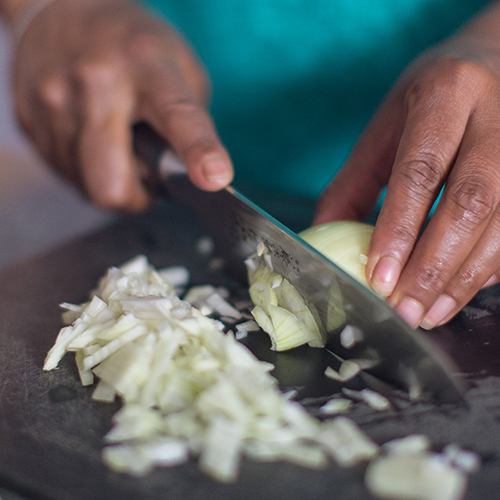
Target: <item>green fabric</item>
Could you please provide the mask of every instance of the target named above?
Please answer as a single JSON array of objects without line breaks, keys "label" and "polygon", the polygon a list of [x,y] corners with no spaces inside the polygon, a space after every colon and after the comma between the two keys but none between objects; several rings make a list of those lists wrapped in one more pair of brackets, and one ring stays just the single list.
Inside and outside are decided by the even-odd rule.
[{"label": "green fabric", "polygon": [[339,169],[365,125],[400,73],[418,53],[450,34],[489,2],[485,0],[143,0],[150,8],[176,25],[194,47],[207,68],[213,84],[212,113],[221,136],[235,162],[237,187],[255,186],[279,192],[287,192],[315,198]]}]

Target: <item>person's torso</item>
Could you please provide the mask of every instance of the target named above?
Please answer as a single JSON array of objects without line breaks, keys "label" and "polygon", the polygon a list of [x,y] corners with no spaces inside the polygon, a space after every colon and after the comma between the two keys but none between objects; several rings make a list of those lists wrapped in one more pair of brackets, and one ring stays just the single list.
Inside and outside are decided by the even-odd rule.
[{"label": "person's torso", "polygon": [[176,25],[191,43],[207,68],[213,84],[213,101],[211,110],[220,134],[235,163],[237,186],[252,185],[278,192],[287,192],[316,197],[340,167],[372,114],[405,66],[419,53],[450,34],[488,2],[484,0],[142,0]]}]

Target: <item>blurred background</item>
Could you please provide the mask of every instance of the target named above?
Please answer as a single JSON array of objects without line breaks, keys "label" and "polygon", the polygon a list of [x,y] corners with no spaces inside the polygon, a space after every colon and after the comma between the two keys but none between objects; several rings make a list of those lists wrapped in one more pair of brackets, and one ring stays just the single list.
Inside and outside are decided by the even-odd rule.
[{"label": "blurred background", "polygon": [[112,219],[113,215],[93,207],[87,202],[70,186],[49,169],[38,155],[17,125],[14,115],[11,82],[11,70],[12,40],[6,27],[0,23],[0,269],[13,264],[16,261],[47,250],[66,241],[109,223]]}]

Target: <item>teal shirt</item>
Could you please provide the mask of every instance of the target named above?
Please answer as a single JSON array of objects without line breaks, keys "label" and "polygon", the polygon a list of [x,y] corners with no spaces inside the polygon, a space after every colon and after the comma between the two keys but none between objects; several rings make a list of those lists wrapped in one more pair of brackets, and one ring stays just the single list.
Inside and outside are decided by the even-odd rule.
[{"label": "teal shirt", "polygon": [[242,189],[257,188],[290,193],[316,198],[342,165],[359,135],[383,98],[405,67],[423,50],[451,34],[489,2],[485,0],[142,0],[154,11],[177,26],[196,50],[208,70],[213,86],[212,114],[220,134],[234,161],[236,172],[235,184]]}]

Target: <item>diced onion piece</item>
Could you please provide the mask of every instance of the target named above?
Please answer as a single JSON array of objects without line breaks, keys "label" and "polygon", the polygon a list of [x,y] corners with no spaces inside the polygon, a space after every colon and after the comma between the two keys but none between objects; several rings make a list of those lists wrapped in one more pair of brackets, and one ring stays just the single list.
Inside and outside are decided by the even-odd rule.
[{"label": "diced onion piece", "polygon": [[352,325],[346,325],[340,334],[340,341],[342,346],[347,349],[354,347],[357,343],[362,342],[364,337],[361,329]]},{"label": "diced onion piece", "polygon": [[430,450],[433,444],[427,436],[420,434],[414,434],[401,438],[392,440],[384,443],[383,448],[390,454],[422,453]]},{"label": "diced onion piece", "polygon": [[214,249],[214,243],[213,239],[208,236],[204,236],[204,237],[199,238],[197,242],[196,243],[196,247],[197,251],[199,254],[207,256],[213,253]]},{"label": "diced onion piece", "polygon": [[116,397],[116,392],[112,385],[109,384],[103,380],[100,380],[93,392],[92,399],[103,402],[111,403],[115,401]]},{"label": "diced onion piece", "polygon": [[148,271],[149,265],[147,257],[143,255],[138,255],[125,263],[120,267],[120,271],[125,275],[132,274],[142,275]]},{"label": "diced onion piece", "polygon": [[392,408],[390,401],[384,396],[377,392],[367,388],[360,391],[350,389],[343,387],[342,391],[345,395],[357,401],[362,401],[369,405],[373,409],[379,411],[383,411],[388,410]]},{"label": "diced onion piece", "polygon": [[178,440],[174,440],[167,438],[161,438],[151,442],[135,444],[125,444],[113,445],[105,447],[103,451],[103,460],[109,467],[117,472],[125,472],[137,476],[142,476],[148,473],[156,466],[164,466],[162,467],[176,466],[187,462],[189,457],[189,449],[186,443]]},{"label": "diced onion piece", "polygon": [[347,399],[343,398],[338,398],[330,400],[319,408],[321,413],[327,415],[331,415],[345,413],[351,408],[352,404],[352,400]]},{"label": "diced onion piece", "polygon": [[148,329],[143,325],[137,325],[118,338],[113,340],[83,360],[83,369],[90,369],[100,363],[123,346],[128,343],[146,334]]},{"label": "diced onion piece", "polygon": [[473,473],[479,470],[481,463],[481,459],[476,453],[466,450],[462,450],[457,444],[451,444],[444,447],[442,454],[450,464],[465,473]]},{"label": "diced onion piece", "polygon": [[340,381],[346,381],[350,380],[359,374],[361,370],[360,365],[356,361],[352,360],[344,360],[341,364],[339,371]]},{"label": "diced onion piece", "polygon": [[140,439],[148,439],[158,433],[162,427],[162,419],[160,413],[148,407],[138,404],[127,404],[113,416],[113,421],[116,425],[106,434],[105,439],[108,442],[132,441]]},{"label": "diced onion piece", "polygon": [[83,306],[64,302],[60,304],[60,307],[65,310],[62,315],[62,319],[64,323],[68,325],[74,322],[81,314],[83,310]]},{"label": "diced onion piece", "polygon": [[391,404],[389,400],[384,396],[377,392],[370,389],[362,389],[360,393],[364,401],[373,409],[379,411],[383,411],[391,409]]},{"label": "diced onion piece", "polygon": [[252,320],[248,320],[248,321],[243,322],[236,325],[236,329],[239,331],[243,331],[247,332],[252,331],[257,331],[259,330],[259,326],[256,322]]},{"label": "diced onion piece", "polygon": [[325,371],[325,376],[334,380],[340,381],[344,382],[350,380],[359,374],[361,367],[356,360],[344,360],[340,366],[339,371],[334,370],[332,367],[328,366]]},{"label": "diced onion piece", "polygon": [[328,366],[325,370],[324,375],[325,373],[325,376],[333,380],[341,381],[341,377],[338,371],[334,370],[332,367]]},{"label": "diced onion piece", "polygon": [[324,469],[328,464],[327,455],[320,447],[303,444],[297,444],[297,445],[285,448],[281,451],[281,459],[295,464],[304,467],[315,469]]},{"label": "diced onion piece", "polygon": [[84,355],[83,350],[80,350],[75,353],[75,359],[80,378],[82,385],[85,386],[92,385],[94,382],[94,375],[90,369],[84,369],[83,365]]},{"label": "diced onion piece", "polygon": [[183,287],[187,285],[190,278],[190,274],[188,269],[184,266],[171,266],[160,271],[160,276],[175,287]]},{"label": "diced onion piece", "polygon": [[373,226],[353,221],[339,221],[312,227],[300,233],[299,236],[301,237],[317,250],[322,253],[345,271],[364,285],[368,286],[365,274],[365,264],[362,257],[368,255],[369,244],[373,230]]},{"label": "diced onion piece", "polygon": [[211,424],[208,430],[204,449],[200,457],[200,468],[208,474],[222,482],[234,482],[238,475],[241,452],[243,432],[244,430],[240,423],[223,418],[216,418]]},{"label": "diced onion piece", "polygon": [[208,297],[206,301],[208,305],[213,307],[215,311],[217,311],[219,315],[228,316],[236,319],[237,320],[241,319],[241,313],[227,302],[219,293],[214,293]]},{"label": "diced onion piece", "polygon": [[460,500],[464,497],[467,481],[466,476],[456,469],[446,464],[435,454],[395,454],[377,458],[369,464],[365,477],[365,484],[369,491],[375,495],[386,499],[409,500]]},{"label": "diced onion piece", "polygon": [[366,434],[365,435],[353,421],[345,417],[338,417],[330,421],[326,421],[319,432],[320,441],[328,450],[339,465],[345,467],[349,467],[361,462],[372,459],[379,453],[379,448]]},{"label": "diced onion piece", "polygon": [[137,399],[139,388],[145,381],[148,373],[147,369],[153,354],[153,340],[150,336],[143,344],[139,344],[131,342],[126,344],[94,368],[94,373],[102,380],[113,386],[115,390],[123,396],[126,401],[132,401]]}]

